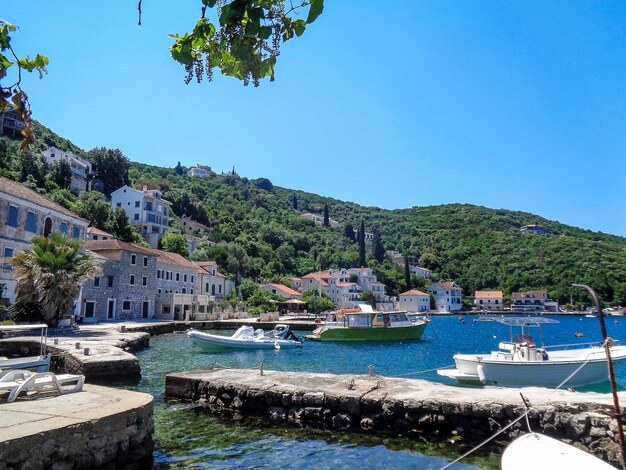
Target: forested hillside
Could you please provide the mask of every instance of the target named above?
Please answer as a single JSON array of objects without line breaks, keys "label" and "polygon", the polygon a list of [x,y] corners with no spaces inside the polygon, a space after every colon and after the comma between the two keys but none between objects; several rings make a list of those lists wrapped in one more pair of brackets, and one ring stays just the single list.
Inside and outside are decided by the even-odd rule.
[{"label": "forested hillside", "polygon": [[[435,271],[435,280],[456,280],[468,296],[478,289],[502,289],[508,294],[517,290],[546,288],[553,299],[561,302],[587,300],[584,294],[569,287],[574,282],[591,284],[607,303],[626,304],[626,238],[575,228],[528,213],[461,204],[452,204],[391,210],[363,206],[296,190],[276,187],[266,178],[248,179],[234,174],[188,178],[185,167],[162,168],[131,162],[127,177],[131,184],[139,189],[144,185],[162,190],[165,198],[173,202],[173,209],[177,216],[186,215],[212,228],[211,237],[219,246],[200,250],[191,256],[216,258],[230,273],[260,281],[278,281],[287,275],[301,275],[311,271],[333,267],[359,266],[359,249],[351,228],[358,229],[362,221],[366,232],[375,233],[377,240],[367,250],[367,263],[387,286],[389,294],[397,294],[407,288],[404,273],[381,255],[381,247],[419,258],[421,265]],[[59,197],[58,188],[49,185],[40,190],[88,218],[94,218],[77,197]],[[19,167],[20,158],[7,157],[7,143],[0,154],[3,174],[24,180],[27,176]],[[300,216],[300,212],[307,211],[322,215],[326,204],[330,217],[342,224],[337,228],[320,226]],[[44,145],[55,145],[79,151],[68,141],[39,126],[35,132],[47,140]],[[519,233],[519,226],[540,223],[549,233],[542,236]],[[424,288],[424,280],[412,277],[412,287]],[[85,151],[87,159],[95,154]]]}]

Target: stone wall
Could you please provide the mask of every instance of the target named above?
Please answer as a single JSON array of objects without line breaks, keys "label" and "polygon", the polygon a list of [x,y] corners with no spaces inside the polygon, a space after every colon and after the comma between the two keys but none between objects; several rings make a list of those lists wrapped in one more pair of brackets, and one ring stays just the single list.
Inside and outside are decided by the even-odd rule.
[{"label": "stone wall", "polygon": [[[519,392],[528,397],[533,407],[527,418],[531,429],[575,445],[609,462],[619,463],[619,451],[616,439],[617,423],[611,419],[610,394],[558,392],[556,399],[541,403],[550,390],[538,388],[518,389],[475,389],[455,387],[419,380],[398,379],[268,371],[262,377],[258,371],[247,370],[218,369],[210,371],[195,371],[167,375],[165,395],[169,399],[175,398],[206,404],[209,410],[227,410],[262,416],[277,422],[329,427],[338,430],[359,431],[369,433],[401,433],[405,436],[415,435],[440,439],[457,435],[466,442],[477,444],[511,422],[525,411]],[[509,441],[528,431],[524,418],[499,436],[500,441]]]}]

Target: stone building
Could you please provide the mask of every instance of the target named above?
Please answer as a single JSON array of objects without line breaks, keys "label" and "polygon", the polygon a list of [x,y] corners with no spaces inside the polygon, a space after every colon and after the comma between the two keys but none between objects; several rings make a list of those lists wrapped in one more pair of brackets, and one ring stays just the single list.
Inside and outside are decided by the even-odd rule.
[{"label": "stone building", "polygon": [[43,196],[21,184],[0,176],[0,283],[5,284],[4,298],[8,299],[8,303],[13,303],[15,299],[14,291],[16,282],[13,275],[13,270],[8,260],[12,257],[21,249],[32,247],[30,240],[34,235],[47,236],[53,232],[60,232],[69,238],[85,243],[88,222],[69,210],[49,200]]},{"label": "stone building", "polygon": [[195,262],[195,264],[198,268],[199,284],[199,290],[201,294],[209,296],[209,300],[219,302],[223,300],[225,296],[229,294],[235,289],[235,285],[233,281],[229,279],[223,274],[219,272],[217,263],[214,261],[207,261],[205,262]]},{"label": "stone building", "polygon": [[102,275],[84,283],[82,291],[81,316],[86,324],[101,321],[141,319],[154,318],[157,283],[156,275],[157,269],[157,255],[151,250],[132,244],[113,239],[105,240],[89,240],[86,244],[87,249],[96,255],[96,261],[100,263]]}]

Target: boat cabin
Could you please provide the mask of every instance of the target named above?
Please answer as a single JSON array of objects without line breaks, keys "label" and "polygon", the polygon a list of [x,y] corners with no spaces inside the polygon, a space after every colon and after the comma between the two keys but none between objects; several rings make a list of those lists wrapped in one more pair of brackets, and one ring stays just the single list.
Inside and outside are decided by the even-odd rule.
[{"label": "boat cabin", "polygon": [[404,326],[409,326],[413,324],[404,312],[372,312],[364,313],[347,313],[343,314],[343,322],[339,319],[339,325],[349,328],[384,328]]}]

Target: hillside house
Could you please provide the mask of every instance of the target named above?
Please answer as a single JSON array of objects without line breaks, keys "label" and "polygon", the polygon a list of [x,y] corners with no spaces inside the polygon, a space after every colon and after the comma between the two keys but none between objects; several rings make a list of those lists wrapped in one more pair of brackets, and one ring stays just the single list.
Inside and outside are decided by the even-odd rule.
[{"label": "hillside house", "polygon": [[92,176],[92,165],[89,161],[70,151],[62,151],[52,146],[41,152],[47,164],[51,164],[63,160],[68,162],[70,166],[72,174],[72,178],[70,184],[70,188],[73,192],[80,193],[88,189],[88,178]]},{"label": "hillside house", "polygon": [[190,168],[188,172],[188,176],[192,177],[194,176],[203,177],[214,176],[217,174],[210,168],[212,167],[204,165],[198,164],[195,166]]},{"label": "hillside house", "polygon": [[9,136],[13,137],[17,137],[21,135],[21,131],[23,130],[25,125],[18,112],[14,110],[10,109],[0,113],[0,134]]},{"label": "hillside house", "polygon": [[114,239],[115,237],[111,234],[95,227],[88,227],[87,230],[87,240],[101,240]]},{"label": "hillside house", "polygon": [[503,295],[502,291],[475,291],[474,300],[474,305],[477,310],[485,311],[490,310],[503,310]]},{"label": "hillside house", "polygon": [[201,294],[209,296],[209,300],[219,302],[223,300],[225,296],[230,294],[235,288],[234,281],[229,279],[219,271],[217,263],[213,261],[194,262],[194,264],[198,267],[199,285]]},{"label": "hillside house", "polygon": [[260,289],[280,296],[286,299],[299,299],[303,296],[301,293],[282,284],[271,283],[269,284],[261,285]]},{"label": "hillside house", "polygon": [[521,233],[525,233],[538,235],[542,235],[546,234],[546,230],[543,226],[536,224],[531,224],[520,227],[520,231]]},{"label": "hillside house", "polygon": [[425,313],[430,311],[430,294],[417,290],[410,290],[403,293],[399,294],[399,303],[398,305],[399,309],[405,310],[408,312],[412,312]]},{"label": "hillside house", "polygon": [[171,202],[163,199],[160,190],[148,190],[145,185],[141,191],[124,185],[111,194],[111,205],[114,210],[119,207],[125,211],[130,223],[137,227],[144,238],[149,243],[152,248],[157,248],[162,237],[165,232],[172,230],[170,226],[171,216]]},{"label": "hillside house", "polygon": [[438,282],[428,287],[428,292],[433,295],[434,299],[435,299],[436,311],[440,313],[448,313],[461,310],[462,304],[462,289],[454,282]]},{"label": "hillside house", "polygon": [[549,299],[547,291],[543,290],[533,290],[535,291],[515,292],[512,295],[511,311],[521,313],[544,312],[558,312],[558,303]]}]

